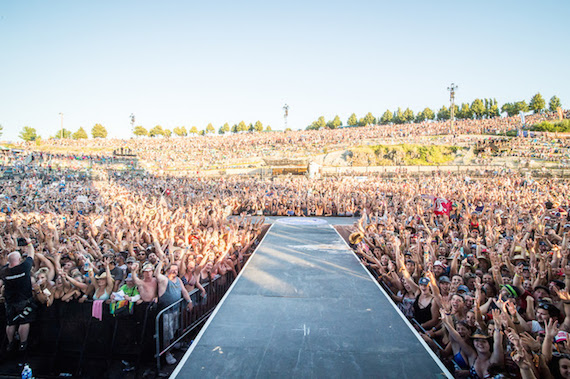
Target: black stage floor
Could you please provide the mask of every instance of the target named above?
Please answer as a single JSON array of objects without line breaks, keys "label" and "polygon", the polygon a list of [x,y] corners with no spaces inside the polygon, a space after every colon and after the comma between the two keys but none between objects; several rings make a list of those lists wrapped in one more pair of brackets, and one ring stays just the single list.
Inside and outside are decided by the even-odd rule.
[{"label": "black stage floor", "polygon": [[254,378],[295,377],[304,378],[363,377],[386,378],[438,378],[451,376],[395,307],[334,229],[323,219],[277,219],[262,242],[173,373],[171,378],[220,378],[233,377]]}]

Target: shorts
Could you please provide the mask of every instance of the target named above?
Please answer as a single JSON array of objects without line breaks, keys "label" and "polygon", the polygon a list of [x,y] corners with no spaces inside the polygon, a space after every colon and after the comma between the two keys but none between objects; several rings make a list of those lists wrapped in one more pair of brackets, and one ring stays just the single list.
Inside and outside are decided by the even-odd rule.
[{"label": "shorts", "polygon": [[174,339],[175,335],[179,328],[179,314],[177,311],[171,312],[166,311],[163,315],[163,342],[164,346],[168,346]]},{"label": "shorts", "polygon": [[22,301],[15,303],[5,303],[6,313],[6,322],[8,326],[15,325],[20,325],[29,323],[35,321],[36,314],[36,310],[37,306],[32,298]]}]

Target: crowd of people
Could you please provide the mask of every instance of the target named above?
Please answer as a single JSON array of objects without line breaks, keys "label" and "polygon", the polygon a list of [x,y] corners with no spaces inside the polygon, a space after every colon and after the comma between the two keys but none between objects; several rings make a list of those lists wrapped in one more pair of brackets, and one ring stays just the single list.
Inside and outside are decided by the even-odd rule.
[{"label": "crowd of people", "polygon": [[[135,303],[157,303],[160,310],[183,298],[189,302],[189,293],[196,289],[206,296],[203,285],[230,272],[237,275],[261,231],[262,219],[254,220],[250,217],[227,218],[229,210],[200,187],[191,187],[189,183],[156,179],[93,182],[89,185],[79,181],[56,181],[46,184],[37,177],[15,181],[0,182],[0,264],[5,268],[0,274],[7,311],[8,350],[27,349],[27,327],[19,331],[19,343],[13,338],[16,328],[33,321],[36,306],[40,304],[49,307],[55,302],[78,302],[93,301],[94,313],[105,304],[126,300]],[[13,279],[30,281],[30,286],[17,286],[19,292],[14,295]],[[24,264],[28,266],[25,279],[12,271],[22,269]],[[175,363],[171,354],[166,356],[167,363]]]},{"label": "crowd of people", "polygon": [[[569,312],[570,296],[566,291],[570,232],[568,183],[552,179],[535,180],[514,175],[473,179],[459,175],[450,176],[441,174],[420,178],[401,176],[391,180],[343,177],[313,180],[303,177],[283,177],[263,180],[233,177],[201,180],[162,177],[124,178],[94,182],[89,186],[79,182],[59,181],[48,184],[34,178],[2,183],[0,257],[8,270],[19,265],[19,252],[32,258],[30,298],[11,300],[8,285],[4,291],[5,299],[15,307],[9,312],[19,326],[31,316],[22,316],[30,300],[49,306],[57,301],[114,300],[116,296],[135,302],[161,302],[162,297],[187,298],[187,294],[219,273],[238,272],[249,248],[261,230],[262,217],[255,223],[249,215],[316,216],[359,216],[358,230],[363,240],[355,245],[360,255],[390,289],[404,314],[417,320],[430,344],[442,346],[441,358],[452,358],[460,369],[456,376],[484,377],[497,372],[542,376],[548,370],[556,374],[566,362],[566,343],[552,343],[567,338],[565,317]],[[26,335],[20,331],[20,347],[25,349]],[[14,275],[7,271],[2,276],[6,282]],[[552,355],[555,348],[562,356]],[[12,324],[8,333],[16,332]]]},{"label": "crowd of people", "polygon": [[541,161],[554,162],[566,164],[570,158],[570,140],[563,138],[559,138],[542,135],[528,137],[489,139],[479,140],[474,146],[475,153],[477,157],[516,157],[523,161],[528,161],[532,159]]},{"label": "crowd of people", "polygon": [[569,184],[564,181],[528,179],[512,175],[492,178],[439,177],[408,180],[398,183],[375,183],[377,200],[374,207],[366,212],[356,226],[351,241],[365,265],[375,272],[402,312],[416,324],[423,337],[439,356],[453,368],[455,377],[479,378],[502,377],[545,378],[570,378],[569,330],[570,326],[570,265],[568,261],[570,247]]},{"label": "crowd of people", "polygon": [[[163,138],[133,138],[128,140],[110,139],[92,139],[87,143],[93,152],[90,156],[99,156],[101,161],[109,161],[109,155],[122,149],[137,156],[141,165],[147,169],[177,170],[206,169],[214,169],[228,167],[241,167],[262,163],[264,158],[277,158],[285,156],[289,158],[299,158],[355,146],[383,143],[395,144],[400,143],[456,144],[460,145],[470,143],[470,138],[460,137],[461,135],[502,134],[521,127],[521,120],[520,116],[477,120],[473,119],[449,121],[426,121],[419,123],[384,125],[372,125],[364,127],[349,127],[334,129],[287,131],[289,132],[238,133],[234,134]],[[73,151],[76,156],[82,156],[86,144],[86,140],[50,139],[41,142],[42,149]],[[545,120],[553,120],[557,116],[553,113],[527,115],[525,122],[529,125]],[[32,151],[38,149],[35,143],[21,144],[24,149]]]},{"label": "crowd of people", "polygon": [[[297,175],[270,178],[224,177],[219,178],[163,176],[151,171],[143,175],[128,171],[100,180],[75,181],[49,166],[53,162],[89,162],[100,165],[113,164],[113,156],[85,154],[54,154],[33,152],[30,160],[26,154],[5,157],[4,164],[15,166],[23,173],[17,179],[0,180],[0,277],[7,318],[8,350],[26,350],[29,330],[37,306],[51,307],[55,302],[92,302],[99,305],[126,301],[138,304],[158,304],[162,309],[183,298],[190,310],[193,306],[189,293],[205,294],[203,286],[217,275],[238,274],[262,230],[263,216],[358,216],[350,241],[365,265],[370,267],[390,293],[404,315],[415,321],[425,340],[445,362],[453,362],[456,377],[485,378],[500,375],[528,378],[570,378],[570,293],[570,214],[570,184],[561,179],[534,179],[510,173],[472,178],[461,174],[437,173],[422,177],[411,177],[400,171],[392,178],[343,176],[315,179]],[[260,154],[301,154],[340,144],[383,137],[421,139],[427,137],[406,125],[268,134],[244,134],[207,139],[199,138],[118,141],[96,140],[89,142],[114,149],[127,148],[143,159],[167,166],[173,162],[199,160],[201,165]],[[459,131],[504,130],[517,122],[516,118],[457,122]],[[436,135],[451,132],[449,123],[426,123],[423,134]],[[532,140],[497,140],[498,147],[518,142],[522,152],[531,144]],[[81,146],[79,141],[48,141],[53,145]],[[482,145],[481,151],[491,151],[495,147]],[[175,363],[174,356],[166,355],[167,363]]]}]

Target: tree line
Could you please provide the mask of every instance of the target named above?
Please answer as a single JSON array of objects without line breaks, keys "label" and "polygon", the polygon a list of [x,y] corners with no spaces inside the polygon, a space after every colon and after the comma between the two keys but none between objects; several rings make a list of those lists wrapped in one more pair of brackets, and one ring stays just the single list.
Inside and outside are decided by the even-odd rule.
[{"label": "tree line", "polygon": [[[76,132],[72,132],[64,128],[56,132],[50,139],[73,139],[77,140],[82,139],[87,139],[88,135],[84,128],[80,127]],[[41,136],[37,133],[36,129],[25,125],[19,135],[21,139],[28,142],[33,141],[37,141],[41,140]],[[103,125],[99,124],[95,124],[91,130],[91,134],[92,138],[106,138],[108,134],[107,130]]]},{"label": "tree line", "polygon": [[[162,126],[158,125],[149,130],[148,130],[142,126],[135,126],[133,133],[136,136],[146,136],[155,137],[160,136],[169,137],[173,134],[179,137],[185,137],[189,135],[203,135],[214,134],[216,130],[212,123],[209,123],[204,130],[200,130],[195,126],[193,126],[187,130],[185,126],[176,127],[171,130],[162,128]],[[264,127],[261,121],[257,121],[255,123],[246,124],[243,120],[241,122],[230,127],[229,123],[225,123],[219,127],[217,132],[221,135],[230,132],[234,133],[243,132],[255,132],[272,131],[270,124]]]},{"label": "tree line", "polygon": [[[454,119],[480,119],[497,117],[502,112],[512,116],[524,112],[532,111],[536,113],[546,110],[546,101],[539,92],[530,99],[528,105],[525,100],[502,104],[500,109],[496,99],[475,99],[471,104],[465,103],[454,106]],[[394,112],[387,110],[377,119],[370,111],[363,117],[359,119],[354,112],[347,120],[347,126],[355,126],[400,124],[432,120],[445,121],[451,119],[451,110],[444,105],[436,112],[428,107],[417,113],[408,108],[404,110],[400,107]],[[172,136],[185,137],[189,135],[204,135],[213,134],[217,131],[210,122],[203,131],[194,126],[187,130],[185,126],[178,126],[170,130],[158,125],[148,130],[142,126],[135,126],[132,132],[135,136],[164,137],[168,138]],[[265,126],[259,121],[247,124],[242,121],[231,126],[226,122],[218,128],[218,134],[245,132],[253,132],[272,131],[271,126]],[[344,126],[340,118],[337,114],[332,120],[327,121],[322,115],[305,129],[309,130],[316,130],[325,128],[334,129]],[[65,129],[57,131],[51,138],[56,139],[87,139],[88,135],[84,128],[80,127],[77,131],[73,132]],[[34,128],[25,125],[18,136],[25,141],[36,141],[42,139]],[[91,138],[106,138],[108,133],[105,127],[100,124],[95,124],[91,130]],[[556,96],[552,96],[549,101],[548,110],[555,112],[561,105],[561,100]],[[0,137],[3,129],[0,125]]]},{"label": "tree line", "polygon": [[[532,111],[538,113],[546,110],[546,102],[540,93],[536,93],[530,100],[528,105],[525,100],[510,103],[506,103],[499,107],[496,99],[475,99],[471,104],[467,103],[463,103],[460,105],[454,105],[454,119],[480,119],[497,117],[501,113],[506,113],[510,116],[514,116],[522,112]],[[395,111],[386,110],[381,116],[377,118],[370,112],[360,119],[353,112],[349,117],[346,124],[348,126],[361,126],[381,124],[381,125],[410,123],[414,122],[419,123],[428,120],[432,120],[445,121],[451,119],[451,109],[444,105],[437,112],[427,107],[415,114],[409,107],[404,110],[400,107]],[[332,120],[326,121],[324,116],[321,116],[315,121],[305,128],[308,130],[316,130],[326,128],[333,129],[344,126],[340,118],[337,114]],[[560,99],[557,96],[553,96],[550,100],[548,110],[555,112],[561,105]]]},{"label": "tree line", "polygon": [[[194,126],[187,130],[185,126],[176,127],[171,130],[158,125],[148,130],[142,126],[134,126],[133,133],[135,136],[164,137],[171,137],[173,134],[180,137],[184,137],[190,135],[200,135],[215,134],[215,129],[210,122],[203,131]],[[253,132],[272,131],[270,124],[264,127],[260,120],[248,125],[243,120],[238,124],[234,124],[231,128],[227,122],[218,128],[218,134],[245,132]],[[88,134],[82,126],[76,132],[72,132],[64,128],[56,132],[50,139],[72,139],[76,140],[89,138]],[[28,126],[24,126],[18,137],[25,141],[37,141],[41,140],[41,136],[37,133],[36,129]],[[92,138],[106,138],[108,134],[106,128],[100,124],[95,124],[91,130],[91,134]],[[2,129],[0,125],[0,137]]]}]

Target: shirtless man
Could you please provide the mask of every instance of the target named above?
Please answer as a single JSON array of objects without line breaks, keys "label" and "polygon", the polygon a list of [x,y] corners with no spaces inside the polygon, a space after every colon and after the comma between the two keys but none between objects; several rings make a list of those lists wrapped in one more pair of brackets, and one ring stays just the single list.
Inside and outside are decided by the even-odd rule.
[{"label": "shirtless man", "polygon": [[142,300],[149,303],[154,301],[157,297],[158,291],[157,279],[153,275],[154,267],[150,264],[144,264],[142,271],[143,279],[141,280],[137,275],[139,264],[135,263],[133,266],[132,275],[134,282],[137,286]]}]

